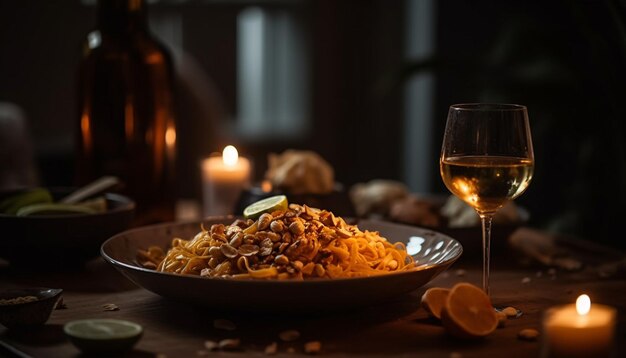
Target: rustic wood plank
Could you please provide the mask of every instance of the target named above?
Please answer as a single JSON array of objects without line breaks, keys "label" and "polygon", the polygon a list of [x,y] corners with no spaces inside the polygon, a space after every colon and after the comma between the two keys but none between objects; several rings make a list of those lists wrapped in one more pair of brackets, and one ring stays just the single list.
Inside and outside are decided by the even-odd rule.
[{"label": "rustic wood plank", "polygon": [[[573,273],[558,273],[554,278],[543,270],[541,277],[537,277],[538,268],[520,266],[500,257],[495,260],[492,276],[492,296],[495,305],[516,307],[525,312],[520,318],[508,321],[507,325],[485,339],[477,342],[460,342],[448,336],[438,323],[428,318],[425,311],[418,306],[424,288],[382,304],[364,310],[311,316],[280,316],[204,309],[166,300],[133,285],[103,261],[97,259],[79,272],[40,272],[36,273],[16,272],[6,268],[0,270],[0,287],[43,286],[64,288],[64,300],[68,309],[55,310],[47,324],[40,329],[22,333],[11,332],[0,327],[0,339],[30,356],[63,357],[79,355],[79,351],[66,340],[62,333],[62,325],[70,320],[88,318],[116,318],[134,321],[144,326],[145,334],[129,357],[146,357],[164,353],[167,357],[194,356],[204,349],[204,340],[219,340],[225,338],[241,338],[241,350],[214,355],[240,356],[263,355],[264,347],[274,341],[279,342],[277,355],[284,355],[290,347],[295,350],[295,355],[304,355],[303,343],[316,339],[322,342],[322,355],[337,357],[393,355],[401,356],[449,357],[455,351],[465,357],[537,357],[541,342],[525,342],[517,339],[517,333],[524,328],[540,328],[542,311],[553,305],[573,302],[581,292],[588,293],[596,302],[617,306],[619,320],[618,337],[624,338],[626,303],[626,281],[619,279],[601,279],[592,271]],[[428,285],[450,287],[455,283],[465,281],[480,284],[480,268],[476,263],[462,261]],[[293,343],[280,342],[277,336],[280,331],[293,328],[301,332],[301,338]],[[218,330],[212,326],[215,318],[226,318],[236,323],[237,329],[233,331]],[[626,356],[626,341],[618,339],[618,356]],[[106,303],[113,303],[119,306],[119,311],[104,311],[101,306]],[[254,292],[245,292],[249,297],[252,305],[254,300]],[[459,277],[456,273],[458,269],[465,269],[465,274]],[[523,277],[530,277],[530,282],[522,283]]]}]

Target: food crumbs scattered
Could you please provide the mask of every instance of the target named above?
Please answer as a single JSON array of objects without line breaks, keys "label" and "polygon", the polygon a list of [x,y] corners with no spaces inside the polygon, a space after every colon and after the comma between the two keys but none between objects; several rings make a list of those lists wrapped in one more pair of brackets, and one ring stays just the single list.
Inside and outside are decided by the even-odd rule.
[{"label": "food crumbs scattered", "polygon": [[496,311],[496,315],[498,320],[498,327],[502,328],[503,327],[504,327],[508,318],[506,314],[505,313],[500,311]]},{"label": "food crumbs scattered", "polygon": [[287,330],[279,333],[279,337],[282,341],[289,342],[297,340],[300,336],[300,332],[296,330]]},{"label": "food crumbs scattered", "polygon": [[221,340],[218,344],[219,348],[226,350],[230,350],[238,348],[240,344],[240,339],[223,339],[225,340]]},{"label": "food crumbs scattered", "polygon": [[278,347],[277,342],[272,342],[272,343],[265,347],[264,353],[268,355],[273,355],[277,353],[277,349]]},{"label": "food crumbs scattered", "polygon": [[520,340],[531,341],[536,341],[540,334],[539,333],[536,329],[523,329],[518,333],[518,337]]},{"label": "food crumbs scattered", "polygon": [[119,306],[115,305],[117,304],[108,303],[107,304],[103,304],[102,307],[104,310],[105,311],[117,311],[119,310]]},{"label": "food crumbs scattered", "polygon": [[321,342],[319,341],[312,341],[305,343],[304,348],[305,353],[310,354],[315,354],[320,352],[321,350]]},{"label": "food crumbs scattered", "polygon": [[524,277],[521,281],[522,284],[526,284],[530,282],[531,280],[531,278],[529,277]]},{"label": "food crumbs scattered", "polygon": [[224,330],[232,331],[236,329],[236,325],[231,321],[224,319],[214,319],[213,324],[214,328]]},{"label": "food crumbs scattered", "polygon": [[206,340],[204,343],[205,348],[210,351],[214,350],[218,348],[218,343],[214,341],[210,340]]},{"label": "food crumbs scattered", "polygon": [[516,308],[512,307],[509,306],[509,307],[504,308],[502,311],[506,316],[510,318],[517,317],[518,313],[518,311]]},{"label": "food crumbs scattered", "polygon": [[462,269],[457,269],[455,273],[457,277],[458,276],[461,277],[466,275],[466,270]]},{"label": "food crumbs scattered", "polygon": [[63,300],[62,296],[57,303],[55,307],[55,310],[67,309],[68,307]]}]

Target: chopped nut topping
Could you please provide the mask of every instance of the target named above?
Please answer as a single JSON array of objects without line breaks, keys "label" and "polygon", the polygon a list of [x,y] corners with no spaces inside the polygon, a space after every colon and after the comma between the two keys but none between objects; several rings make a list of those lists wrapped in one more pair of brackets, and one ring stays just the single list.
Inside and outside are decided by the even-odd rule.
[{"label": "chopped nut topping", "polygon": [[239,247],[238,253],[243,256],[251,256],[255,255],[259,252],[260,248],[256,245],[246,244]]},{"label": "chopped nut topping", "polygon": [[270,227],[271,230],[276,233],[281,233],[285,228],[285,227],[282,221],[275,220],[271,222]]},{"label": "chopped nut topping", "polygon": [[154,263],[150,261],[144,261],[146,262],[142,262],[141,264],[144,268],[151,269],[153,270],[157,268],[157,265]]},{"label": "chopped nut topping", "polygon": [[259,231],[264,230],[269,227],[272,220],[273,220],[273,216],[271,214],[265,213],[258,218],[257,225],[257,227]]},{"label": "chopped nut topping", "polygon": [[276,256],[275,260],[274,260],[276,264],[283,265],[285,265],[289,263],[289,258],[286,256],[281,254],[281,255]]},{"label": "chopped nut topping", "polygon": [[206,340],[204,343],[205,348],[210,351],[214,350],[218,348],[218,343],[214,341],[210,340]]},{"label": "chopped nut topping", "polygon": [[540,334],[536,329],[524,329],[519,332],[518,333],[518,338],[522,340],[531,341],[536,341]]},{"label": "chopped nut topping", "polygon": [[287,330],[279,333],[279,337],[282,341],[289,342],[297,340],[300,336],[300,332],[296,330]]},{"label": "chopped nut topping", "polygon": [[218,345],[220,349],[229,350],[238,348],[240,344],[240,339],[222,339],[218,344]]},{"label": "chopped nut topping", "polygon": [[506,316],[510,318],[514,318],[518,316],[518,311],[516,308],[512,307],[509,306],[509,307],[504,308],[502,311]]},{"label": "chopped nut topping", "polygon": [[220,246],[220,249],[223,255],[228,258],[233,258],[237,257],[238,253],[237,249],[230,245],[225,243]]},{"label": "chopped nut topping", "polygon": [[102,307],[104,310],[105,311],[115,311],[119,310],[119,306],[116,305],[111,303],[107,303],[109,304],[103,304]]},{"label": "chopped nut topping", "polygon": [[6,306],[11,305],[20,304],[37,301],[38,299],[37,297],[33,296],[18,296],[20,297],[16,297],[7,299],[0,299],[0,306]]},{"label": "chopped nut topping", "polygon": [[264,348],[264,353],[268,355],[273,355],[277,353],[277,350],[278,346],[277,342],[273,342]]},{"label": "chopped nut topping", "polygon": [[319,341],[312,341],[305,343],[304,348],[305,353],[310,354],[315,354],[320,352],[321,350],[321,342]]}]

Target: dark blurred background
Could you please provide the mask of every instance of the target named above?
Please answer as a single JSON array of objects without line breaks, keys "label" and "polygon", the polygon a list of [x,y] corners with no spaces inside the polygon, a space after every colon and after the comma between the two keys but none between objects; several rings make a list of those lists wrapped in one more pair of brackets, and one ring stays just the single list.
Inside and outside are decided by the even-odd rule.
[{"label": "dark blurred background", "polygon": [[[623,221],[626,217],[626,134],[623,109],[626,98],[626,9],[624,1],[487,1],[437,0],[288,1],[148,0],[151,31],[167,46],[174,59],[177,77],[176,96],[179,148],[177,185],[179,198],[201,198],[199,160],[229,144],[235,144],[243,155],[253,158],[256,180],[260,180],[267,166],[266,154],[292,148],[316,150],[334,166],[337,180],[346,186],[380,177],[402,181],[415,193],[447,193],[438,175],[438,155],[449,104],[467,102],[502,102],[528,105],[536,157],[535,177],[527,192],[516,201],[531,212],[530,225],[625,248]],[[95,0],[47,1],[1,1],[0,6],[0,101],[16,104],[28,120],[39,182],[48,186],[72,185],[77,124],[76,77],[84,37],[95,25]]]}]

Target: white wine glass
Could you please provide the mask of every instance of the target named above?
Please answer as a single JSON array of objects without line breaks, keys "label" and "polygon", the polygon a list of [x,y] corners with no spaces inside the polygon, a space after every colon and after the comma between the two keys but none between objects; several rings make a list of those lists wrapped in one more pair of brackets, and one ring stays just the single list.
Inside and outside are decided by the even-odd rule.
[{"label": "white wine glass", "polygon": [[482,232],[483,262],[482,288],[489,296],[490,252],[491,229],[493,216],[503,205],[521,195],[527,188],[532,178],[534,169],[534,158],[527,110],[525,106],[513,104],[497,104],[476,103],[472,104],[458,104],[450,106],[447,119],[440,160],[440,173],[446,186],[452,193],[475,209],[481,220]]}]

